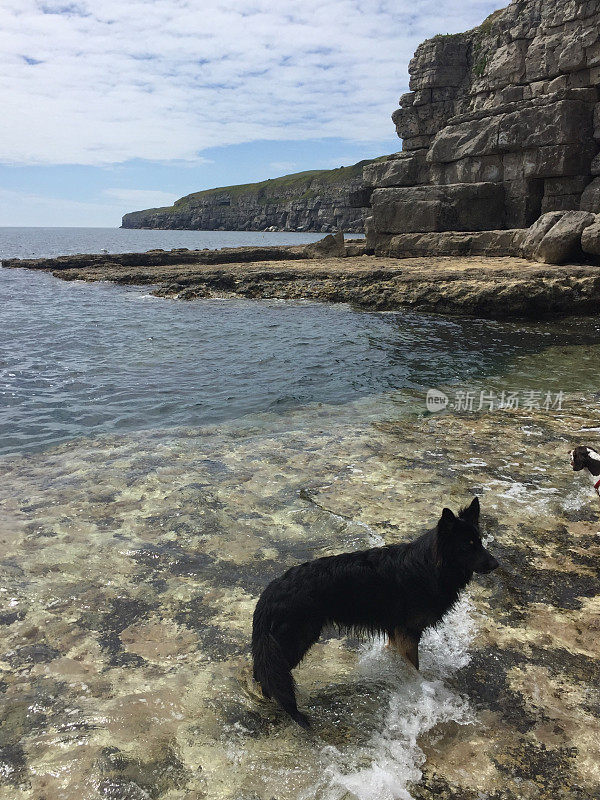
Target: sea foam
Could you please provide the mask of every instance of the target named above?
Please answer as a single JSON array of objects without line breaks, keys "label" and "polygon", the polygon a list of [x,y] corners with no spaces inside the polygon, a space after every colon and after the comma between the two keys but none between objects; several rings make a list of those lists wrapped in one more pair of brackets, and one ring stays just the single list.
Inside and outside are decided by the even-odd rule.
[{"label": "sea foam", "polygon": [[366,678],[392,684],[392,691],[382,715],[382,724],[366,744],[350,753],[342,753],[337,747],[327,746],[322,749],[321,756],[324,767],[322,778],[302,799],[308,800],[309,796],[330,800],[354,798],[358,800],[413,800],[409,785],[420,780],[426,757],[419,743],[422,736],[439,724],[453,722],[464,726],[474,722],[474,713],[467,700],[446,685],[446,679],[469,663],[469,647],[474,634],[475,624],[471,600],[466,594],[447,616],[441,625],[425,634],[420,649],[422,672],[417,674],[393,652],[388,652],[383,641],[378,640],[366,647],[359,663],[359,669]]}]

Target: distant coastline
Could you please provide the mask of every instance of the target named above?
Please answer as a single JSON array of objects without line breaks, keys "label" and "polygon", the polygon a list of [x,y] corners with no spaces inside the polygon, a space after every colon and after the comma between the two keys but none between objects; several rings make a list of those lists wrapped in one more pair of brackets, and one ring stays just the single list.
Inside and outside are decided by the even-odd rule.
[{"label": "distant coastline", "polygon": [[362,233],[371,193],[364,185],[362,172],[364,167],[381,159],[362,160],[351,166],[328,170],[310,170],[260,182],[211,189],[191,194],[177,200],[173,206],[136,211],[123,215],[122,228],[170,229],[174,230],[326,232],[341,230],[351,233]]}]

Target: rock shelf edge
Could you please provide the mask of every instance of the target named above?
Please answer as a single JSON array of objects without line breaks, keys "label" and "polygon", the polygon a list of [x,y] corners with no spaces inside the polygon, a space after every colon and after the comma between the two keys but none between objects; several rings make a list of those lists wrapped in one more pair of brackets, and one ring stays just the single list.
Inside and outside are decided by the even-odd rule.
[{"label": "rock shelf edge", "polygon": [[356,308],[379,311],[406,309],[455,316],[473,316],[487,318],[543,318],[556,316],[596,314],[600,304],[600,268],[592,263],[553,265],[530,261],[520,256],[525,242],[547,235],[526,230],[468,233],[408,234],[391,238],[374,254],[368,254],[368,245],[361,240],[342,243],[341,236],[329,236],[315,244],[300,247],[230,248],[219,250],[177,250],[140,253],[80,255],[31,260],[8,259],[3,262],[4,268],[24,268],[48,272],[64,280],[107,281],[120,285],[150,285],[155,296],[184,300],[218,297],[301,300],[352,304]]}]

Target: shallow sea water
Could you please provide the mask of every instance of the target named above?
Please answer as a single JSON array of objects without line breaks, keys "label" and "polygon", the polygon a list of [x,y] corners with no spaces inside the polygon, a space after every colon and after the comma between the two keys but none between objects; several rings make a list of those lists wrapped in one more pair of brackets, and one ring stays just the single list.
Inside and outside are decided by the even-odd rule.
[{"label": "shallow sea water", "polygon": [[[597,689],[580,676],[598,662],[593,622],[598,616],[599,510],[587,481],[569,471],[567,449],[598,434],[597,368],[600,344],[595,321],[530,326],[451,322],[403,315],[367,315],[305,304],[199,301],[179,308],[171,301],[151,301],[186,317],[178,337],[190,326],[190,314],[256,314],[289,311],[288,323],[339,331],[339,339],[315,338],[314,352],[344,354],[335,368],[358,382],[319,398],[319,390],[284,407],[256,409],[182,426],[177,416],[115,432],[70,430],[61,444],[45,438],[13,447],[0,459],[0,545],[2,550],[0,700],[0,799],[5,800],[139,800],[274,800],[388,800],[449,797],[591,798],[599,787],[600,742]],[[410,539],[435,523],[444,504],[456,509],[476,494],[481,497],[485,532],[502,570],[479,578],[442,625],[422,642],[422,673],[417,676],[380,641],[362,643],[327,634],[296,671],[301,706],[315,722],[312,739],[259,696],[250,679],[248,651],[252,611],[263,586],[290,565],[321,555]],[[425,414],[423,393],[437,375],[439,389],[566,391],[562,409]],[[520,743],[561,758],[541,790],[534,775],[544,768],[532,758],[514,767],[512,752]],[[353,324],[354,335],[384,357],[366,380],[356,348],[343,351]],[[498,705],[486,692],[500,674],[507,701]],[[112,286],[105,290],[129,303],[129,294]],[[283,336],[288,321],[280,318],[275,336]],[[166,382],[178,379],[163,366]]]},{"label": "shallow sea water", "polygon": [[[406,389],[424,393],[428,387],[480,380],[531,352],[539,352],[558,342],[568,344],[600,341],[600,326],[594,321],[563,326],[506,325],[478,320],[451,320],[408,312],[386,313],[356,312],[347,306],[303,302],[220,299],[186,302],[153,297],[146,288],[59,281],[48,274],[0,268],[0,453],[29,452],[81,436],[215,423],[267,411],[282,412],[320,402],[336,404],[393,391],[402,403]],[[542,381],[558,384],[550,368]]]},{"label": "shallow sea water", "polygon": [[[568,440],[580,433],[582,418],[563,417],[574,425],[553,441],[558,426],[543,419],[508,414],[496,420],[441,417],[382,422],[379,404],[362,400],[341,408],[316,409],[213,428],[106,437],[59,446],[42,454],[8,459],[2,464],[3,635],[3,798],[202,798],[305,798],[378,800],[418,797],[413,788],[425,766],[429,736],[447,727],[481,727],[477,706],[453,677],[468,667],[476,637],[496,622],[486,599],[498,575],[481,577],[440,628],[428,635],[422,647],[422,674],[417,677],[378,641],[361,645],[331,637],[317,644],[297,673],[301,705],[314,719],[316,735],[312,740],[259,697],[249,678],[248,641],[254,603],[263,586],[286,567],[314,556],[410,538],[422,524],[433,524],[443,503],[456,507],[475,492],[481,496],[491,547],[514,545],[514,532],[528,525],[538,529],[540,550],[529,540],[521,557],[545,558],[546,517],[567,525],[572,511],[590,505],[590,488],[574,480],[565,465]],[[519,590],[523,577],[506,563],[502,580],[508,594]],[[489,791],[505,786],[502,774],[486,778]],[[545,472],[533,471],[543,451]],[[588,523],[582,536],[592,538],[596,529]]]}]

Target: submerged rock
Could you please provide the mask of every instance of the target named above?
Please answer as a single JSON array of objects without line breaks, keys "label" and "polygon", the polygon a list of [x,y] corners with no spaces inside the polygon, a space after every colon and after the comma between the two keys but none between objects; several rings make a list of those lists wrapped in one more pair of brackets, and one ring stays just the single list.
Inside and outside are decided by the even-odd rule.
[{"label": "submerged rock", "polygon": [[[596,426],[600,408],[593,391],[565,396],[564,408],[425,414],[423,397],[371,398],[338,407],[319,406],[197,429],[141,432],[78,441],[2,461],[3,507],[12,519],[1,565],[19,562],[22,572],[6,571],[4,587],[22,616],[0,629],[4,652],[16,652],[24,638],[42,629],[52,658],[18,660],[5,672],[0,702],[0,793],[21,800],[79,800],[83,797],[230,800],[234,798],[385,797],[389,787],[417,800],[496,797],[506,800],[587,800],[598,795],[600,744],[598,629],[600,541],[597,536],[597,497],[569,468],[567,450],[582,429]],[[309,739],[251,686],[248,651],[253,608],[263,586],[289,566],[320,555],[411,539],[436,520],[437,508],[462,506],[475,492],[482,497],[484,533],[501,569],[477,579],[448,620],[423,641],[421,676],[413,675],[378,642],[360,646],[335,635],[323,637],[296,672],[303,705],[315,722],[316,736]],[[581,346],[523,356],[494,381],[494,389],[569,368],[575,383],[585,382],[584,355],[595,364],[598,346]],[[115,507],[110,529],[99,525],[98,486]],[[55,537],[38,537],[39,526],[58,531]],[[46,501],[33,509],[42,485]],[[114,654],[144,655],[128,662]],[[402,412],[408,402],[424,411]],[[183,559],[194,571],[175,568]]]}]

